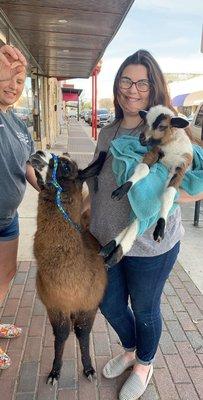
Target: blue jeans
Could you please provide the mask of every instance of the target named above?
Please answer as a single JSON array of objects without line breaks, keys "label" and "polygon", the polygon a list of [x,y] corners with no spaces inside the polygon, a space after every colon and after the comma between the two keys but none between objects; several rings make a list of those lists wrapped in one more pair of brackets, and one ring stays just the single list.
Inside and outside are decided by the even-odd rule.
[{"label": "blue jeans", "polygon": [[17,212],[15,216],[13,219],[10,224],[3,228],[0,228],[0,241],[8,241],[16,239],[19,235],[19,221],[18,214]]},{"label": "blue jeans", "polygon": [[[147,257],[125,257],[117,264],[108,270],[108,285],[102,302],[100,308],[102,313],[117,333],[124,348],[128,351],[134,351],[136,348],[136,356],[140,363],[147,365],[153,361],[158,345],[162,329],[162,320],[160,310],[160,301],[164,285],[173,267],[179,253],[180,243],[178,242],[171,250],[159,256]],[[127,305],[130,298],[131,308]]]}]

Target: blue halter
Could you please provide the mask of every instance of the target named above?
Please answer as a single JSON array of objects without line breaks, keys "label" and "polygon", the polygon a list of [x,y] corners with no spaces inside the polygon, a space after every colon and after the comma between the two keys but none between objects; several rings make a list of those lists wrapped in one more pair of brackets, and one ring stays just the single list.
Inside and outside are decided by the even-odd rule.
[{"label": "blue halter", "polygon": [[77,231],[81,232],[82,230],[81,225],[78,224],[73,221],[70,216],[68,212],[66,212],[62,205],[61,200],[61,194],[63,191],[62,187],[61,187],[57,181],[56,174],[58,166],[58,162],[59,158],[57,155],[53,154],[51,154],[54,162],[54,167],[52,173],[52,177],[51,182],[56,189],[56,193],[55,202],[59,210],[63,216],[65,220],[69,222],[71,226],[75,228]]}]

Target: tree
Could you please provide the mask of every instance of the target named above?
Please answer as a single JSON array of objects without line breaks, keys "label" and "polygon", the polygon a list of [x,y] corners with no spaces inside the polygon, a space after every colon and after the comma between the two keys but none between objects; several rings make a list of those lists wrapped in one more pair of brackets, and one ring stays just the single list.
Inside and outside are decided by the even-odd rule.
[{"label": "tree", "polygon": [[91,102],[85,101],[81,101],[81,110],[88,110],[92,108],[92,106]]},{"label": "tree", "polygon": [[99,102],[99,107],[102,108],[107,108],[108,110],[112,110],[114,109],[113,100],[110,98],[102,98],[104,99],[100,99]]}]

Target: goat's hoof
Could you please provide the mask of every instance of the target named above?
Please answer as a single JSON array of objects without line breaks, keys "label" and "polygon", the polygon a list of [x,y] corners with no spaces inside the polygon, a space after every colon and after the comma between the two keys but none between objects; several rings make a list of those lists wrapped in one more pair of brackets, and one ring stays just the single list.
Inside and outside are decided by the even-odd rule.
[{"label": "goat's hoof", "polygon": [[94,379],[96,379],[96,373],[93,367],[90,368],[86,370],[84,370],[84,374],[90,382],[93,382]]},{"label": "goat's hoof", "polygon": [[123,253],[122,248],[119,244],[114,251],[108,256],[105,258],[105,262],[109,268],[110,267],[111,267],[118,263],[123,257]]},{"label": "goat's hoof", "polygon": [[100,256],[107,257],[116,249],[116,242],[117,241],[113,240],[111,241],[101,248],[101,249],[99,253]]},{"label": "goat's hoof", "polygon": [[158,222],[157,223],[156,227],[153,233],[154,240],[158,242],[159,242],[164,239],[165,223],[165,222],[164,218],[159,218]]},{"label": "goat's hoof", "polygon": [[127,194],[132,185],[132,184],[133,183],[128,181],[112,192],[111,198],[113,199],[120,200]]},{"label": "goat's hoof", "polygon": [[49,384],[53,386],[58,382],[60,375],[60,373],[55,371],[51,371],[48,376],[46,382],[46,384]]}]

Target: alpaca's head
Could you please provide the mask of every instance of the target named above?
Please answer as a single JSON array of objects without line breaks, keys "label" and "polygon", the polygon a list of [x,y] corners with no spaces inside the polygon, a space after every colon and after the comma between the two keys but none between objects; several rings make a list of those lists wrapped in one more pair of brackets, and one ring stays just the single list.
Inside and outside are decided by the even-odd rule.
[{"label": "alpaca's head", "polygon": [[79,169],[76,162],[72,160],[69,156],[56,156],[47,152],[39,150],[35,154],[31,155],[29,160],[31,164],[35,170],[36,175],[38,184],[41,190],[43,189],[52,190],[55,188],[54,181],[57,181],[58,183],[64,191],[75,184],[82,186],[82,183],[88,178],[97,175],[101,169],[107,153],[101,152],[97,160],[91,165],[83,170]]},{"label": "alpaca's head", "polygon": [[146,123],[146,127],[141,137],[141,143],[147,145],[147,144],[152,145],[163,145],[170,142],[173,138],[178,128],[184,128],[188,126],[189,122],[185,119],[181,117],[175,116],[173,112],[168,108],[161,105],[156,105],[158,106],[151,107],[149,111],[142,110],[139,113],[141,117]]},{"label": "alpaca's head", "polygon": [[57,156],[57,167],[55,164],[53,155],[47,152],[39,150],[34,154],[30,158],[30,164],[34,167],[37,178],[38,184],[41,189],[54,187],[53,182],[54,177],[53,174],[55,168],[55,179],[63,189],[65,184],[66,186],[67,181],[74,181],[78,176],[78,167],[75,161],[71,160],[71,157]]}]

